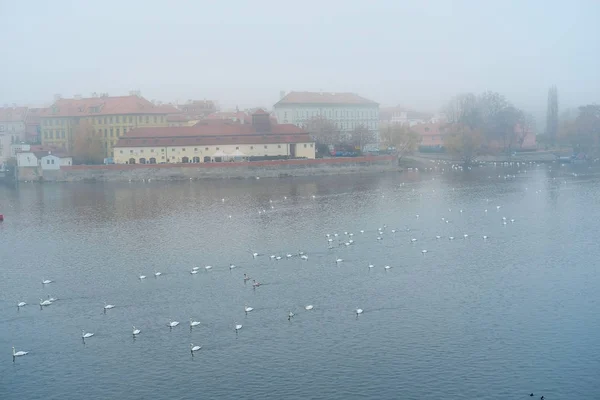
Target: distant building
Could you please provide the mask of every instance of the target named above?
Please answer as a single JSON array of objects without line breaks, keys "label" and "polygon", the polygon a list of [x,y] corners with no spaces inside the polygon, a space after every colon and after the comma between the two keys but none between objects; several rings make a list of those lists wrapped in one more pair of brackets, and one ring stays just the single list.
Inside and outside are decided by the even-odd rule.
[{"label": "distant building", "polygon": [[27,107],[5,106],[0,109],[0,163],[6,162],[11,157],[10,150],[10,146],[15,143],[19,143],[25,141],[26,131],[26,127]]},{"label": "distant building", "polygon": [[137,94],[127,96],[111,97],[107,95],[88,98],[77,97],[69,99],[59,99],[50,107],[42,112],[40,120],[41,126],[41,144],[62,147],[68,152],[72,151],[78,126],[85,123],[89,124],[95,134],[101,137],[104,149],[104,157],[113,157],[113,147],[119,138],[131,129],[141,127],[167,127],[167,115],[179,113],[177,109],[168,105],[156,105]]},{"label": "distant building", "polygon": [[365,127],[372,133],[375,140],[379,143],[379,104],[353,93],[305,92],[291,92],[287,94],[282,93],[283,97],[273,106],[277,121],[284,124],[292,124],[299,127],[308,126],[312,118],[324,118],[330,120],[342,134],[348,134],[361,125]]},{"label": "distant building", "polygon": [[16,154],[17,164],[18,168],[27,168],[38,167],[44,170],[58,170],[62,166],[69,166],[73,164],[73,161],[71,156],[64,153],[35,149],[33,145],[30,150],[22,151]]},{"label": "distant building", "polygon": [[190,117],[186,115],[182,114],[173,114],[167,116],[167,124],[169,127],[192,126],[199,122],[199,120],[197,119],[193,119]]},{"label": "distant building", "polygon": [[199,120],[204,118],[210,114],[217,111],[217,106],[213,100],[188,100],[185,104],[177,105],[177,108],[180,112],[191,120]]},{"label": "distant building", "polygon": [[434,115],[429,113],[415,111],[404,107],[397,106],[395,107],[391,107],[381,108],[380,113],[380,120],[381,124],[396,124],[408,126],[414,126],[414,125],[432,122],[438,122],[431,119],[434,119]]},{"label": "distant building", "polygon": [[419,146],[419,150],[443,150],[444,144],[444,138],[447,133],[446,124],[438,122],[439,123],[423,123],[414,125],[410,128],[419,135],[421,140]]},{"label": "distant building", "polygon": [[244,123],[228,120],[204,120],[191,127],[138,128],[130,131],[116,143],[114,161],[118,164],[194,163],[236,161],[249,159],[290,158],[315,158],[315,143],[307,132],[296,126],[289,124],[272,124],[268,113],[258,109],[251,117],[251,123]]}]

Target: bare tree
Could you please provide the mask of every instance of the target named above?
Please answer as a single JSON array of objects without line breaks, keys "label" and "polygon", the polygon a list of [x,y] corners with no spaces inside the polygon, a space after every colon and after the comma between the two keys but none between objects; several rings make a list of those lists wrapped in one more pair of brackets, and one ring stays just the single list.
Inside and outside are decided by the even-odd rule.
[{"label": "bare tree", "polygon": [[471,128],[464,124],[457,123],[448,126],[449,133],[444,138],[444,145],[449,152],[459,157],[464,164],[470,165],[481,152],[484,139],[483,135],[480,130]]},{"label": "bare tree", "polygon": [[91,124],[86,121],[80,121],[74,131],[74,138],[72,151],[75,162],[81,164],[97,164],[103,162],[104,154],[104,148],[100,134],[95,132]]},{"label": "bare tree", "polygon": [[381,128],[380,133],[380,139],[385,146],[395,148],[398,155],[399,161],[405,155],[415,151],[421,140],[419,135],[406,126],[397,124],[390,124]]},{"label": "bare tree", "polygon": [[375,139],[375,136],[364,124],[360,124],[354,128],[350,133],[348,140],[349,144],[362,150],[364,145],[372,143]]}]

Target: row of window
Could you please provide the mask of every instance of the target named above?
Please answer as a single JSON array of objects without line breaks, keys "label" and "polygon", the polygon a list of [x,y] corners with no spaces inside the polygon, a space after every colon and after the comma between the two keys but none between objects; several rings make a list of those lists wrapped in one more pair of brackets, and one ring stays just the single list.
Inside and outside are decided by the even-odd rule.
[{"label": "row of window", "polygon": [[[147,116],[133,116],[114,116],[99,118],[97,118],[96,123],[99,124],[129,123],[133,123],[137,121],[137,122],[141,123],[145,123],[147,124],[151,122],[150,116],[146,115]],[[152,118],[152,122],[156,124],[157,122],[163,123],[165,117],[161,115],[159,116],[154,115]]]},{"label": "row of window", "polygon": [[50,130],[44,132],[43,137],[45,139],[64,139],[66,136],[65,130]]},{"label": "row of window", "polygon": [[[144,149],[140,149],[138,153],[144,153]],[[310,148],[314,147],[314,143],[310,143]],[[264,149],[268,149],[268,145],[264,145]],[[209,151],[209,147],[205,147],[205,151]],[[130,150],[130,154],[134,154],[134,150]],[[172,152],[178,151],[174,148],[172,148]],[[305,142],[304,147],[305,148],[309,147],[308,146]],[[250,149],[253,150],[255,146],[250,146]],[[197,152],[199,148],[194,148],[194,151]],[[150,152],[154,154],[154,149],[151,149]],[[161,148],[161,152],[163,152],[166,150],[163,148]],[[181,151],[186,151],[186,148],[182,148]],[[217,147],[215,148],[217,151],[221,148]],[[123,154],[123,150],[120,150],[120,154]],[[277,145],[278,148],[281,148],[281,145]],[[239,150],[239,146],[235,148],[237,149],[235,150]]]},{"label": "row of window", "polygon": [[[113,116],[98,118],[95,119],[96,123],[102,125],[118,123],[132,123],[136,122],[149,124],[152,120],[153,123],[162,123],[165,121],[165,117],[162,115],[154,115],[151,117],[147,115],[145,116],[130,116]],[[65,126],[67,123],[67,119],[42,119],[42,126]]]},{"label": "row of window", "polygon": [[[311,117],[320,116],[327,118],[336,118],[340,117],[342,118],[346,117],[355,118],[377,118],[375,110],[367,111],[331,110],[323,112],[323,110],[316,111],[300,110],[294,110],[294,118],[307,118]],[[285,110],[283,119],[287,119],[289,114]]]}]

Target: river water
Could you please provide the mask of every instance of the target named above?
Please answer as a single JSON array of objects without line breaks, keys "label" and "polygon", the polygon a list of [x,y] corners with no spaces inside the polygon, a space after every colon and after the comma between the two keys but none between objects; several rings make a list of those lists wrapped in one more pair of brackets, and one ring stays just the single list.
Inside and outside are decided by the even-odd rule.
[{"label": "river water", "polygon": [[[248,180],[109,184],[22,184],[18,189],[0,188],[0,211],[6,218],[0,225],[0,354],[0,399],[172,399],[223,398],[261,399],[316,398],[341,399],[525,399],[531,391],[548,399],[600,399],[600,275],[599,271],[600,171],[597,167],[548,165],[490,166],[461,172],[440,164],[435,170],[375,175]],[[243,280],[244,272],[263,284],[258,289]],[[59,299],[41,310],[38,303],[49,295]],[[12,360],[11,347],[30,353]],[[203,346],[192,358],[189,343]],[[83,343],[81,330],[96,334]],[[135,340],[132,334],[133,324],[142,331]],[[190,331],[189,318],[202,322]],[[170,330],[167,323],[178,320],[180,325]],[[103,313],[104,302],[116,307]],[[329,249],[326,233],[331,234],[333,248]],[[234,324],[244,325],[236,335]],[[255,310],[245,315],[246,304]],[[297,257],[302,250],[309,260]],[[42,286],[43,278],[55,281]],[[355,308],[365,310],[357,318]],[[17,309],[20,300],[29,304]]]}]

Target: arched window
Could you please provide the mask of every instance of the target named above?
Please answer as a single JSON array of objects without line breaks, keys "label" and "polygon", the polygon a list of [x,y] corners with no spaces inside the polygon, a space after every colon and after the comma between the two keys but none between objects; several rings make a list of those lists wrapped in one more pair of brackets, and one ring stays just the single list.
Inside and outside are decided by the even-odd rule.
[{"label": "arched window", "polygon": [[154,158],[150,158],[149,161],[150,164],[156,164],[156,158],[152,157]]},{"label": "arched window", "polygon": [[204,161],[205,163],[207,162],[211,162],[211,157],[207,156],[204,157]]},{"label": "arched window", "polygon": [[194,157],[193,158],[193,163],[200,163],[200,157],[196,157],[198,156]]},{"label": "arched window", "polygon": [[187,163],[189,162],[189,158],[187,157],[183,157],[182,159],[182,163]]},{"label": "arched window", "polygon": [[146,164],[146,159],[144,158],[140,158],[139,161],[140,164]]},{"label": "arched window", "polygon": [[129,160],[129,164],[136,164],[136,162],[134,158],[130,158]]}]

